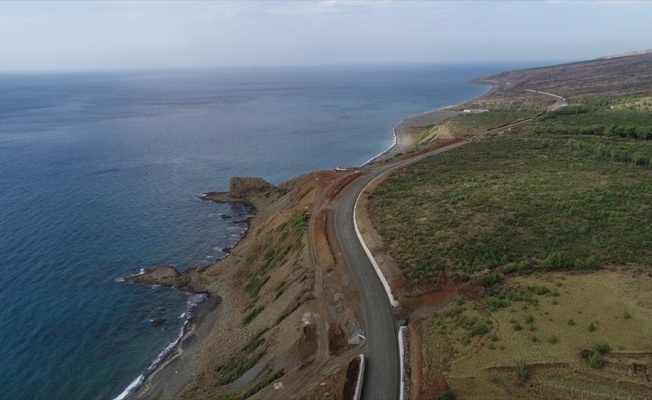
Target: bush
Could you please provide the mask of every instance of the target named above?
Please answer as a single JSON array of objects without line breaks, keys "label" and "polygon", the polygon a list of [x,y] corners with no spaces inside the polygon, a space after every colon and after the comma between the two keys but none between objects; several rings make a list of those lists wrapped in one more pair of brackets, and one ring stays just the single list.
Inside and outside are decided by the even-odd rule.
[{"label": "bush", "polygon": [[437,400],[456,400],[457,398],[456,394],[451,390],[450,389],[445,392],[437,397]]},{"label": "bush", "polygon": [[604,354],[610,352],[611,350],[611,348],[609,344],[605,343],[599,343],[594,346],[594,351],[600,353],[600,354]]},{"label": "bush", "polygon": [[515,364],[513,368],[515,374],[517,378],[518,382],[522,384],[528,381],[531,377],[531,370],[528,365],[522,362],[518,362],[520,363]]},{"label": "bush", "polygon": [[602,354],[596,351],[592,351],[587,361],[588,364],[591,368],[596,369],[600,369],[604,367],[604,360]]},{"label": "bush", "polygon": [[502,282],[503,278],[496,274],[490,274],[482,277],[477,280],[478,284],[484,287],[491,287]]}]

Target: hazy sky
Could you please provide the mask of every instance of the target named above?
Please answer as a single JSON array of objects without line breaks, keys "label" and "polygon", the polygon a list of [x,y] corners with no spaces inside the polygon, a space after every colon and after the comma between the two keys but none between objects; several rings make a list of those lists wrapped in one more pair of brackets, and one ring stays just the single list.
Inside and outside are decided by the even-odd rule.
[{"label": "hazy sky", "polygon": [[420,62],[551,60],[581,60],[629,51],[652,49],[652,1],[420,1],[398,0],[361,1],[339,0],[273,1],[225,1],[181,1],[175,2],[139,1],[56,1],[0,1],[0,71],[83,69],[149,68],[260,65],[345,64]]}]

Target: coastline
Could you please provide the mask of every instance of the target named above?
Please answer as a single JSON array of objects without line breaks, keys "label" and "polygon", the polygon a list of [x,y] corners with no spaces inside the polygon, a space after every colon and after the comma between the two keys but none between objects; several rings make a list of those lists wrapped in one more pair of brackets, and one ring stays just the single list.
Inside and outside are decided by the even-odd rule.
[{"label": "coastline", "polygon": [[[213,284],[212,290],[206,290],[207,298],[198,304],[182,327],[183,331],[179,338],[171,343],[152,364],[150,368],[133,381],[113,400],[126,400],[161,398],[172,398],[194,379],[201,375],[202,371],[194,358],[199,343],[210,334],[211,329],[229,325],[236,309],[228,301],[233,299],[232,290],[223,281]],[[464,102],[446,106],[407,117],[393,127],[394,143],[388,149],[366,162],[361,166],[372,166],[407,153],[413,148],[416,129],[434,125],[460,113],[449,109],[475,100],[492,93],[497,86],[492,85],[487,91]],[[240,239],[234,247],[239,246],[248,239],[251,227],[260,216],[256,207],[244,198],[229,196],[229,192],[215,192],[202,195],[201,199],[207,201],[240,203],[250,207],[251,216],[248,220],[245,236]],[[215,261],[216,265],[228,258],[228,254],[224,258]],[[485,82],[471,81],[475,84],[490,84]],[[194,270],[201,272],[205,267]]]},{"label": "coastline", "polygon": [[383,152],[367,161],[363,166],[368,166],[384,162],[394,157],[407,153],[413,148],[415,136],[415,129],[422,128],[438,124],[451,117],[461,113],[450,109],[476,100],[491,94],[497,89],[497,83],[476,79],[469,83],[480,85],[491,85],[484,93],[463,102],[446,106],[407,117],[393,127],[394,142],[392,146]]}]

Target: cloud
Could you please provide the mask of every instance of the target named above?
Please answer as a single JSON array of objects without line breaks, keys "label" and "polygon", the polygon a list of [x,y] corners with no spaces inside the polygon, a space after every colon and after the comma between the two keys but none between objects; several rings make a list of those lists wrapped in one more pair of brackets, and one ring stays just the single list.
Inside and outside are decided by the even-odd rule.
[{"label": "cloud", "polygon": [[232,18],[236,17],[246,11],[248,3],[240,1],[234,1],[224,1],[212,2],[207,5],[200,6],[195,8],[196,17],[200,19]]},{"label": "cloud", "polygon": [[351,12],[357,12],[363,8],[376,7],[396,2],[392,0],[376,1],[348,0],[322,0],[311,2],[285,2],[280,5],[268,7],[267,13],[274,15],[326,15],[343,14]]}]

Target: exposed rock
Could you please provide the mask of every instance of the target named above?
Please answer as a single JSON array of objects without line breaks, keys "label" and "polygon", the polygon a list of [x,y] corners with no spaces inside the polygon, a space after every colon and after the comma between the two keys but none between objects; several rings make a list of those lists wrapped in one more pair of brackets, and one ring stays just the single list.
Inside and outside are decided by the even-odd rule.
[{"label": "exposed rock", "polygon": [[168,320],[165,318],[158,318],[150,320],[150,323],[155,326],[158,326],[166,322]]},{"label": "exposed rock", "polygon": [[276,192],[278,188],[261,178],[255,177],[233,177],[230,181],[230,188],[229,192],[209,192],[202,195],[200,199],[222,203],[225,202],[240,202],[238,203],[253,205],[252,198],[264,196],[268,196],[272,193]]},{"label": "exposed rock", "polygon": [[230,189],[229,193],[232,197],[243,198],[258,194],[265,194],[273,191],[276,187],[261,178],[255,177],[233,177],[230,181]]},{"label": "exposed rock", "polygon": [[149,285],[178,286],[184,282],[181,275],[174,267],[167,265],[159,265],[157,266],[149,267],[144,269],[141,274],[126,277],[124,281]]},{"label": "exposed rock", "polygon": [[159,285],[173,287],[179,290],[191,293],[200,293],[204,291],[192,283],[192,277],[201,271],[196,268],[190,268],[183,274],[178,271],[173,267],[168,265],[159,265],[146,268],[140,274],[129,276],[124,278],[125,282],[137,283],[145,285]]}]

